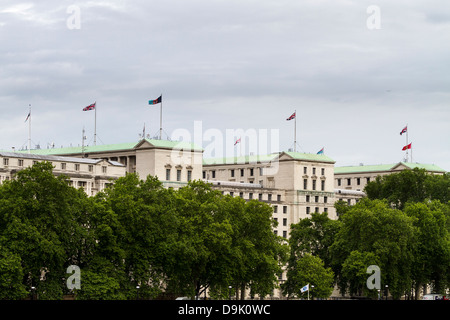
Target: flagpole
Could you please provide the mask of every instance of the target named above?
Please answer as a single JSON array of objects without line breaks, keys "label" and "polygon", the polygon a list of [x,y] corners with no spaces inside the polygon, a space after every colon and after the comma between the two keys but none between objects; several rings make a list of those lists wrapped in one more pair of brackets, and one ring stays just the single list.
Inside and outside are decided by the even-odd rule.
[{"label": "flagpole", "polygon": [[294,113],[295,114],[294,121],[295,119],[294,128],[294,152],[296,152],[296,143],[297,145],[296,138],[296,120],[297,118],[296,113],[296,109]]},{"label": "flagpole", "polygon": [[[408,146],[408,133],[409,129],[408,128],[408,123],[406,127],[407,128],[406,133],[406,146]],[[408,164],[408,147],[406,150],[406,161]]]},{"label": "flagpole", "polygon": [[96,116],[97,106],[95,101],[94,105],[95,105],[94,109],[95,111],[94,132],[94,147],[96,144]]},{"label": "flagpole", "polygon": [[29,121],[29,126],[28,143],[28,152],[30,155],[31,151],[31,104],[29,104],[29,116],[30,114]]},{"label": "flagpole", "polygon": [[308,301],[309,299],[309,282],[308,284]]},{"label": "flagpole", "polygon": [[161,95],[160,110],[160,132],[159,139],[162,140],[162,93]]}]

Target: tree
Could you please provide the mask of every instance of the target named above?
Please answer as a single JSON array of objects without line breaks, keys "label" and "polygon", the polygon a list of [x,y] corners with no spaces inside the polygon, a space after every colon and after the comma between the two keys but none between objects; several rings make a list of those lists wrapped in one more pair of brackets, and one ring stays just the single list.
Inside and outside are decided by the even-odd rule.
[{"label": "tree", "polygon": [[380,200],[363,199],[353,206],[341,217],[342,225],[331,248],[333,268],[338,277],[338,285],[343,295],[348,285],[348,277],[344,277],[342,271],[343,265],[353,250],[362,253],[371,253],[378,258],[382,283],[389,285],[390,292],[394,298],[398,298],[411,286],[411,268],[413,261],[413,249],[416,241],[415,232],[412,219],[399,210],[389,208],[387,203]]},{"label": "tree", "polygon": [[84,206],[87,195],[82,191],[69,186],[67,176],[54,177],[52,164],[48,162],[40,162],[31,167],[17,172],[15,179],[4,182],[0,188],[0,246],[7,249],[13,256],[20,257],[23,275],[22,284],[28,289],[33,285],[41,299],[60,299],[64,292],[63,279],[65,275],[65,268],[81,257],[80,249],[85,238],[81,230],[80,222],[84,219]]},{"label": "tree", "polygon": [[376,289],[370,290],[367,288],[366,283],[368,277],[367,270],[368,266],[373,265],[380,265],[379,260],[377,256],[372,252],[360,252],[356,250],[349,253],[342,266],[341,279],[340,284],[341,282],[342,291],[346,291],[347,288],[350,295],[377,297],[378,292],[374,291]]},{"label": "tree", "polygon": [[413,170],[408,169],[400,172],[382,176],[378,176],[375,180],[368,183],[364,189],[369,199],[386,199],[392,206],[401,210],[404,208],[407,202],[423,202],[426,200],[440,200],[445,203],[450,200],[450,177],[449,173],[442,175],[438,175],[428,174],[425,169],[414,168]]},{"label": "tree", "polygon": [[310,218],[301,219],[298,223],[291,225],[291,229],[289,241],[291,251],[290,258],[290,263],[295,263],[296,259],[306,253],[308,253],[320,257],[327,267],[331,265],[331,256],[329,250],[330,246],[333,244],[335,236],[339,229],[341,224],[340,220],[333,220],[328,217],[327,213],[312,213]]},{"label": "tree", "polygon": [[19,255],[11,253],[9,250],[0,246],[0,300],[7,299],[20,299],[24,298],[27,294],[26,288],[22,282],[24,276],[23,271],[21,264],[21,259]]},{"label": "tree", "polygon": [[415,287],[415,294],[416,300],[419,295],[419,289],[425,284],[433,284],[433,292],[437,292],[444,293],[446,286],[446,276],[450,271],[450,233],[446,225],[447,219],[445,215],[445,206],[438,201],[436,201],[425,203],[407,203],[405,209],[405,213],[413,219],[413,223],[416,228],[417,239],[417,243],[414,249],[414,262],[412,266],[412,270]]},{"label": "tree", "polygon": [[331,294],[333,290],[334,272],[329,268],[325,268],[323,261],[319,257],[306,253],[295,261],[295,264],[290,264],[287,273],[287,281],[282,286],[283,294],[300,298],[305,296],[301,291],[301,288],[308,284],[311,291],[315,298],[328,298]]}]

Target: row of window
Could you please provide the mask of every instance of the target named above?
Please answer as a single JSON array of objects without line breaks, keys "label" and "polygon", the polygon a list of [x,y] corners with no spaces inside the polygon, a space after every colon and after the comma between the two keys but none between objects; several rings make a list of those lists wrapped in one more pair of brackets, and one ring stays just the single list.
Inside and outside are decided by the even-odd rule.
[{"label": "row of window", "polygon": [[[341,178],[337,178],[336,181],[337,181],[337,185],[340,186],[342,185],[342,180],[346,180],[348,186],[350,186],[352,184],[352,180],[353,178],[347,178],[343,179]],[[361,185],[362,180],[360,180],[365,178],[361,178],[357,177],[359,178],[355,178],[353,179],[356,179],[356,183],[357,185]],[[370,178],[371,177],[366,177],[366,183],[369,183],[371,181]]]},{"label": "row of window", "polygon": [[[10,160],[9,158],[3,158],[3,165],[5,166],[9,166]],[[19,158],[17,163],[19,167],[23,167],[24,165],[24,160]],[[60,169],[63,170],[67,170],[67,163],[60,163]],[[80,164],[76,163],[74,165],[75,171],[80,171]],[[88,170],[89,172],[93,172],[94,165],[88,165]],[[102,173],[105,174],[107,173],[107,166],[102,166]],[[33,166],[34,165],[38,163],[38,161],[34,160],[32,162]]]},{"label": "row of window", "polygon": [[[306,195],[305,200],[307,202],[312,202],[319,203],[320,198],[319,196],[315,196],[311,197],[310,195]],[[328,203],[328,198],[329,197],[325,196],[323,198],[323,203]]]},{"label": "row of window", "polygon": [[[308,190],[308,179],[303,179],[303,188],[304,190]],[[320,180],[320,189],[321,191],[325,191],[325,180]],[[317,181],[318,180],[314,179],[312,181],[312,190],[317,190]]]},{"label": "row of window", "polygon": [[[171,181],[171,168],[166,168],[166,181]],[[177,169],[176,172],[176,181],[181,181],[182,170],[181,169]],[[187,170],[187,181],[191,181],[192,179],[192,170]]]},{"label": "row of window", "polygon": [[[259,175],[262,176],[264,168],[262,167],[257,167],[257,168],[253,168],[243,169],[245,168],[237,169],[229,169],[229,173],[231,178],[235,178],[238,174],[241,178],[245,176],[245,170],[247,170],[250,177],[253,177],[255,173],[255,169],[259,171]],[[215,179],[216,175],[216,171],[211,169],[210,174],[211,172],[211,177],[209,177]],[[308,174],[308,167],[303,167],[303,172],[304,174]],[[203,170],[203,179],[207,179],[207,172]],[[324,176],[325,174],[325,168],[320,168],[321,172],[321,175]],[[316,175],[316,169],[314,166],[312,169],[312,175]]]},{"label": "row of window", "polygon": [[[267,194],[267,198],[265,200],[262,193],[258,193],[258,197],[257,199],[260,201],[275,201],[275,200],[272,194]],[[248,194],[248,200],[256,199],[256,195],[254,197],[254,193],[250,192]],[[281,202],[281,195],[276,195],[276,200],[277,202]],[[239,197],[244,198],[244,192],[239,192]],[[229,195],[234,196],[235,194],[235,192],[231,191],[230,190]],[[224,194],[223,190],[222,193],[223,194]]]}]

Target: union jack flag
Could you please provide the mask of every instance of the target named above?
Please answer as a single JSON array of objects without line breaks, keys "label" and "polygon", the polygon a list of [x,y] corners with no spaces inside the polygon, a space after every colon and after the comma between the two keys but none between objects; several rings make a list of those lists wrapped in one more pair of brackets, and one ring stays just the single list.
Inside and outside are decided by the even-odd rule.
[{"label": "union jack flag", "polygon": [[94,103],[84,108],[83,107],[83,111],[87,111],[95,109],[96,103],[95,101]]},{"label": "union jack flag", "polygon": [[291,116],[286,119],[288,121],[294,119],[295,119],[296,115],[295,111]]}]

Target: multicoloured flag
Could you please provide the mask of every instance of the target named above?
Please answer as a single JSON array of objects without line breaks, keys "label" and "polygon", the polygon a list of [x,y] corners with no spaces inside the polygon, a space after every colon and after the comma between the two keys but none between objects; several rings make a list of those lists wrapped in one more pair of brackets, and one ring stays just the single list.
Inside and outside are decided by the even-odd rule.
[{"label": "multicoloured flag", "polygon": [[149,104],[152,105],[157,104],[162,102],[162,96],[158,97],[157,99],[153,100],[149,100]]},{"label": "multicoloured flag", "polygon": [[236,140],[234,144],[235,145],[241,142],[241,138],[240,138]]},{"label": "multicoloured flag", "polygon": [[305,286],[301,288],[301,293],[306,292],[304,291],[309,291],[309,284],[305,285]]},{"label": "multicoloured flag", "polygon": [[402,149],[402,151],[404,151],[410,149],[411,149],[411,147],[412,143],[408,143],[410,144],[404,146]]},{"label": "multicoloured flag", "polygon": [[26,122],[29,118],[31,114],[31,111],[30,111],[27,116],[25,121],[23,122]]},{"label": "multicoloured flag", "polygon": [[296,115],[295,111],[291,116],[286,119],[288,121],[294,119],[295,119]]},{"label": "multicoloured flag", "polygon": [[316,153],[318,154],[323,154],[324,152],[324,148],[323,148]]},{"label": "multicoloured flag", "polygon": [[401,136],[402,134],[407,132],[407,126],[405,126],[400,133]]},{"label": "multicoloured flag", "polygon": [[95,101],[94,103],[89,105],[90,106],[86,106],[84,109],[83,107],[83,111],[87,111],[95,109],[96,103]]}]

